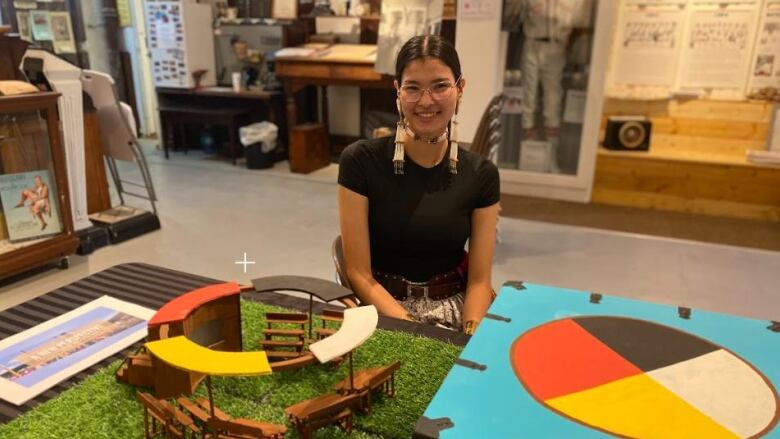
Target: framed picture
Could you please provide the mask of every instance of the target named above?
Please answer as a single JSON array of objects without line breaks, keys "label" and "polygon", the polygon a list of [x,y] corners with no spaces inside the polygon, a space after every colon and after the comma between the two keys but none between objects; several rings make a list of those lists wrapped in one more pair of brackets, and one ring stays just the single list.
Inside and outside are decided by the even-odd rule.
[{"label": "framed picture", "polygon": [[772,115],[770,121],[770,127],[767,138],[767,142],[766,149],[770,151],[775,151],[780,153],[780,104],[775,104],[772,111]]},{"label": "framed picture", "polygon": [[298,16],[298,0],[271,0],[272,6],[271,14],[272,18],[277,19],[296,19]]},{"label": "framed picture", "polygon": [[52,41],[52,35],[49,20],[49,11],[34,10],[30,12],[32,24],[31,27],[34,38],[38,41]]},{"label": "framed picture", "polygon": [[17,24],[20,37],[24,40],[29,42],[33,42],[32,34],[30,18],[30,12],[25,10],[25,11],[20,10],[16,12]]},{"label": "framed picture", "polygon": [[51,12],[49,16],[50,18],[50,25],[53,38],[53,46],[55,53],[76,53],[76,46],[72,28],[70,16],[68,12]]},{"label": "framed picture", "polygon": [[17,405],[21,405],[60,382],[143,339],[147,334],[147,322],[156,311],[107,296],[103,296],[67,313],[0,341],[0,398]]},{"label": "framed picture", "polygon": [[47,236],[61,233],[63,229],[58,209],[57,194],[56,190],[51,184],[51,177],[49,171],[44,169],[37,171],[0,175],[0,196],[7,225],[9,241],[15,242],[41,238]]}]

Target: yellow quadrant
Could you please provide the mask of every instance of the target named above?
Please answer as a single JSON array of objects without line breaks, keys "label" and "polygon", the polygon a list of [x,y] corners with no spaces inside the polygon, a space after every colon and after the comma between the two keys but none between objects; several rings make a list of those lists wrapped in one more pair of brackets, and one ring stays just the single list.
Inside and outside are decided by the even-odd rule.
[{"label": "yellow quadrant", "polygon": [[240,376],[263,375],[272,373],[265,351],[245,352],[237,352],[217,351],[206,348],[195,343],[183,336],[169,338],[146,343],[147,349],[156,357],[172,366],[185,370],[212,375]]},{"label": "yellow quadrant", "polygon": [[682,438],[705,437],[710,439],[738,437],[644,374],[619,380],[587,390],[547,400],[546,404],[568,416],[588,425],[616,434],[640,438]]}]

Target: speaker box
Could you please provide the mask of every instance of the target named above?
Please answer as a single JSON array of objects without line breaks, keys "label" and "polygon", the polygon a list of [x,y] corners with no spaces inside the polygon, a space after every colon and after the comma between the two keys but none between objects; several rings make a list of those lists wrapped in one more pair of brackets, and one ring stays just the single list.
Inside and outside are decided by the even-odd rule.
[{"label": "speaker box", "polygon": [[607,118],[607,123],[604,140],[604,147],[611,150],[628,151],[648,151],[650,146],[652,123],[643,116],[612,116]]}]

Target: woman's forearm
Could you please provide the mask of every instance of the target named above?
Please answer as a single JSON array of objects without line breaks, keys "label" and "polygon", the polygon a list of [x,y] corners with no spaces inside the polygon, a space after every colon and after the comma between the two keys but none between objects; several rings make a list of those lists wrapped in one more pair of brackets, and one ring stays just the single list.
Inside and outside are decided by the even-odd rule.
[{"label": "woman's forearm", "polygon": [[464,302],[463,317],[464,326],[466,322],[473,321],[477,326],[484,317],[494,297],[493,288],[489,285],[476,284],[468,286]]},{"label": "woman's forearm", "polygon": [[408,317],[408,311],[400,305],[396,299],[379,283],[372,276],[368,276],[359,274],[350,274],[349,276],[351,285],[354,291],[361,302],[375,306],[380,314],[390,317],[404,319]]}]

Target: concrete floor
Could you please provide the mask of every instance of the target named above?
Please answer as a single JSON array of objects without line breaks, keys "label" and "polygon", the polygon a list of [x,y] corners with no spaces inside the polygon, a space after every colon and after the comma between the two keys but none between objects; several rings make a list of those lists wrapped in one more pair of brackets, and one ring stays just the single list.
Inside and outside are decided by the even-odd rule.
[{"label": "concrete floor", "polygon": [[[207,158],[198,152],[176,153],[167,162],[157,151],[149,149],[148,159],[160,200],[158,204],[162,230],[113,246],[105,247],[86,257],[73,256],[68,270],[53,269],[0,288],[0,309],[6,308],[116,264],[127,262],[144,262],[210,277],[247,283],[251,279],[268,275],[295,274],[334,279],[330,248],[338,229],[336,202],[335,165],[306,177],[290,174],[283,163],[269,171],[254,171],[232,166],[224,160]],[[501,241],[496,250],[493,279],[496,288],[508,280],[518,280],[766,319],[780,320],[780,296],[777,285],[780,278],[780,252],[767,251],[506,218],[500,220]],[[242,259],[244,251],[255,263],[245,272],[235,261]]]}]

